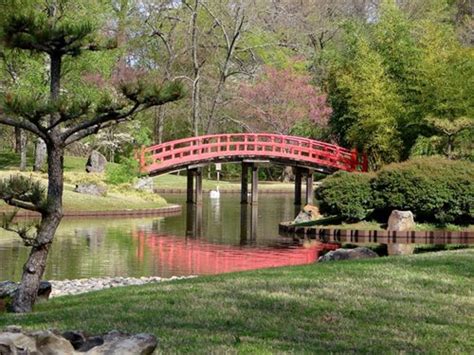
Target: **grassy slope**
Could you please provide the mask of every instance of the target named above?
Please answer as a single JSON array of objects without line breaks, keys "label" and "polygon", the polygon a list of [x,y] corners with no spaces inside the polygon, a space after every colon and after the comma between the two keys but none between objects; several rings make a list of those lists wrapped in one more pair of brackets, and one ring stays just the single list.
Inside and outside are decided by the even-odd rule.
[{"label": "grassy slope", "polygon": [[434,253],[420,255],[280,268],[207,277],[162,284],[112,289],[78,296],[58,298],[38,305],[34,313],[27,315],[0,315],[0,325],[18,324],[31,328],[83,329],[92,332],[104,332],[114,328],[130,332],[150,332],[159,337],[161,350],[168,352],[198,352],[202,353],[232,351],[247,352],[361,352],[384,353],[388,352],[471,353],[474,348],[474,302],[472,286],[474,271],[474,250],[468,250]]},{"label": "grassy slope", "polygon": [[[77,181],[88,178],[88,174],[83,171],[87,160],[81,158],[67,156],[64,164],[65,176],[64,209],[71,211],[103,211],[133,209],[142,209],[163,207],[167,204],[165,200],[157,195],[152,195],[143,193],[135,192],[131,190],[125,191],[119,188],[109,187],[107,197],[100,197],[75,193],[73,190]],[[19,173],[15,170],[18,165],[18,156],[13,153],[0,152],[0,178]],[[24,172],[25,176],[33,176],[42,179],[46,185],[46,175],[29,172]],[[3,202],[0,202],[0,207],[5,206]],[[100,177],[95,179],[100,182]]]}]

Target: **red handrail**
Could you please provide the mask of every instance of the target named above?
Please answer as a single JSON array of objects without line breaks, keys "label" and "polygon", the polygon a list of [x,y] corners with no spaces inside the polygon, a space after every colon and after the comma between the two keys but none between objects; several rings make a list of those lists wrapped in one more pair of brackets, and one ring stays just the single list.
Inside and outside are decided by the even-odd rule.
[{"label": "red handrail", "polygon": [[202,162],[235,160],[252,158],[270,160],[275,160],[312,166],[321,166],[350,171],[358,170],[363,171],[367,170],[365,157],[354,150],[350,150],[335,145],[306,138],[266,133],[247,133],[243,134],[219,134],[185,138],[143,148],[140,154],[140,164],[142,173],[159,174]]}]

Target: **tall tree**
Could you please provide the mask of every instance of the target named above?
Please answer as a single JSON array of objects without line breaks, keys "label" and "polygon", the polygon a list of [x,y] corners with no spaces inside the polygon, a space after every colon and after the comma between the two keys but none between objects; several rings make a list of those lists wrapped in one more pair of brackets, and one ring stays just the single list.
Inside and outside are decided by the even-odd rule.
[{"label": "tall tree", "polygon": [[163,83],[149,76],[148,80],[133,72],[124,74],[116,80],[117,89],[105,84],[101,88],[102,95],[95,101],[86,93],[80,97],[61,90],[65,74],[62,69],[66,61],[73,62],[90,51],[101,51],[113,46],[99,32],[101,18],[94,12],[97,1],[76,1],[61,0],[44,3],[16,1],[2,2],[0,10],[3,14],[0,24],[0,38],[6,47],[38,53],[49,59],[50,95],[39,92],[18,94],[8,92],[1,96],[0,124],[21,128],[42,139],[47,146],[48,184],[46,195],[42,194],[41,187],[31,181],[14,178],[2,181],[0,185],[0,198],[10,205],[38,212],[42,217],[34,232],[14,227],[10,219],[3,226],[17,231],[31,250],[23,271],[21,283],[13,303],[13,310],[18,313],[31,311],[46,264],[47,256],[57,228],[62,218],[63,172],[64,151],[67,146],[112,125],[131,119],[133,115],[154,106],[158,106],[180,98],[182,94],[180,83]]}]

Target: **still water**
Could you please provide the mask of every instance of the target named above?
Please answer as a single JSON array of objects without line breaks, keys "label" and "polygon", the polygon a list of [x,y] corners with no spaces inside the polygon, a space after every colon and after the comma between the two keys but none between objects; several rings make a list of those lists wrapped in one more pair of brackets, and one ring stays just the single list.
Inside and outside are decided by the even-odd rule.
[{"label": "still water", "polygon": [[[268,267],[303,264],[314,262],[322,249],[334,249],[335,245],[296,241],[278,235],[278,225],[280,221],[293,219],[295,212],[291,194],[260,195],[258,208],[241,207],[238,194],[222,194],[219,200],[205,198],[201,209],[188,208],[181,194],[164,196],[171,203],[177,203],[183,206],[182,214],[176,216],[133,219],[122,218],[96,219],[64,219],[58,231],[49,256],[45,279],[64,279],[111,276],[158,276],[162,277],[211,274]],[[19,280],[28,251],[16,236],[0,230],[0,280]]]}]

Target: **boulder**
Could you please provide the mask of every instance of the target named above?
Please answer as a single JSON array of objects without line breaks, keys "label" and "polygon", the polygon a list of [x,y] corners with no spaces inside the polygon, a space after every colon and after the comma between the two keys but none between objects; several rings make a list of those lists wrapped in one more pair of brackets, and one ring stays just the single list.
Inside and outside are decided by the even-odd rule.
[{"label": "boulder", "polygon": [[86,165],[86,171],[89,173],[103,173],[105,170],[107,162],[107,160],[104,155],[103,155],[99,152],[95,150],[93,151],[92,151],[88,158]]},{"label": "boulder", "polygon": [[348,260],[361,259],[378,257],[378,255],[373,251],[365,247],[358,247],[354,249],[342,249],[342,248],[332,251],[331,251],[320,257],[319,256],[318,262],[333,261],[344,260]]},{"label": "boulder", "polygon": [[93,348],[88,351],[87,354],[92,355],[119,354],[128,354],[147,355],[153,353],[157,345],[157,341],[156,337],[150,334],[137,334],[132,336],[116,331],[112,331],[104,336],[104,343],[101,345]]},{"label": "boulder", "polygon": [[[5,311],[9,307],[19,285],[17,283],[10,281],[0,282],[0,312]],[[40,284],[37,296],[39,300],[47,300],[52,290],[52,286],[50,282],[46,281],[41,281]]]},{"label": "boulder", "polygon": [[393,210],[390,215],[388,221],[388,225],[387,229],[391,231],[410,231],[415,229],[415,224],[413,214],[411,211],[405,211]]},{"label": "boulder", "polygon": [[138,180],[134,185],[134,189],[139,190],[147,191],[149,192],[153,192],[154,188],[154,182],[152,178],[150,177],[139,178]]},{"label": "boulder", "polygon": [[0,354],[40,354],[37,348],[35,339],[27,335],[20,332],[7,332],[0,332]]},{"label": "boulder", "polygon": [[82,183],[78,185],[77,184],[75,190],[73,191],[78,193],[91,195],[98,196],[102,196],[102,197],[107,195],[107,188],[103,186],[91,183]]},{"label": "boulder", "polygon": [[34,332],[29,334],[36,342],[36,346],[40,354],[57,355],[71,355],[76,353],[72,344],[66,339],[54,331],[48,330],[44,330],[42,331]]},{"label": "boulder", "polygon": [[304,206],[303,211],[310,215],[312,221],[313,220],[317,220],[322,218],[322,216],[320,212],[319,207],[313,205],[307,204],[308,205]]},{"label": "boulder", "polygon": [[292,223],[295,224],[312,221],[315,220],[322,218],[322,215],[321,215],[318,207],[309,204],[305,206],[304,206],[303,210],[300,212]]},{"label": "boulder", "polygon": [[88,337],[81,332],[71,331],[66,332],[61,335],[57,330],[45,330],[33,332],[28,332],[22,331],[21,327],[10,326],[0,333],[0,354],[25,354],[54,355],[85,354],[94,355],[117,354],[138,354],[145,355],[152,354],[156,348],[157,344],[157,338],[150,334],[139,334],[131,335],[117,331],[113,331],[101,336],[92,336]]}]

